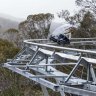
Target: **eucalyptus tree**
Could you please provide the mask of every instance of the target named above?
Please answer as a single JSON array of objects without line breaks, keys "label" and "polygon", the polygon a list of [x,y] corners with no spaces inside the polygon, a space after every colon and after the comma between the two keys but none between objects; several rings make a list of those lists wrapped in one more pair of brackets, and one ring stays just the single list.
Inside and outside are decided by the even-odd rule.
[{"label": "eucalyptus tree", "polygon": [[3,35],[3,38],[9,41],[10,42],[11,42],[15,45],[19,47],[19,43],[20,39],[19,31],[17,29],[11,28],[7,30],[6,30]]},{"label": "eucalyptus tree", "polygon": [[77,0],[75,1],[77,5],[85,9],[87,10],[85,11],[89,11],[89,10],[94,13],[95,13],[96,16],[96,0]]},{"label": "eucalyptus tree", "polygon": [[81,28],[83,29],[84,33],[86,33],[86,35],[84,36],[91,37],[95,37],[96,35],[96,0],[77,0],[74,2],[78,5],[77,6],[81,7],[81,11],[83,11],[83,18],[80,24],[81,24]]},{"label": "eucalyptus tree", "polygon": [[19,25],[19,29],[21,34],[23,38],[23,39],[27,39],[31,38],[35,39],[33,38],[47,38],[49,31],[52,19],[54,18],[54,15],[49,13],[44,14],[42,13],[40,14],[30,15],[27,17],[27,21],[26,19],[25,21],[20,23]]},{"label": "eucalyptus tree", "polygon": [[81,7],[81,9],[79,9],[77,13],[76,13],[72,16],[71,16],[69,11],[67,10],[63,10],[59,13],[58,14],[59,17],[62,18],[69,23],[73,25],[79,25],[75,28],[70,28],[70,30],[68,30],[72,33],[72,37],[95,37],[96,35],[96,0],[77,0],[75,1],[78,7]]}]

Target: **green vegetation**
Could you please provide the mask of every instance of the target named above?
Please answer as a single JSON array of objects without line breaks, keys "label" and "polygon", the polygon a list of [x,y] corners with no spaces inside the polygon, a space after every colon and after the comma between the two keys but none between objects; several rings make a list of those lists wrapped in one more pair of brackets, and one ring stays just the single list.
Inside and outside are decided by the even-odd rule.
[{"label": "green vegetation", "polygon": [[87,38],[96,37],[96,21],[93,15],[89,12],[87,12],[84,16],[82,20],[78,22],[80,23],[80,24],[78,28],[74,28],[69,31],[72,31],[72,37],[74,37],[81,38],[79,37],[83,38]]},{"label": "green vegetation", "polygon": [[[17,74],[11,71],[6,69],[7,68],[0,67],[0,96],[42,96],[42,93],[39,87],[38,86],[34,86],[32,82],[33,81],[28,80],[28,79],[23,77],[23,76]],[[7,61],[7,59],[11,59],[12,58],[18,53],[20,49],[16,47],[11,43],[5,40],[0,39],[0,64],[1,64]]]},{"label": "green vegetation", "polygon": [[[7,61],[8,57],[10,59],[14,57],[20,49],[15,47],[14,46],[13,44],[5,40],[0,39],[0,64],[1,64]],[[4,92],[4,95],[3,93],[3,89],[4,91],[7,90],[9,88],[10,89],[12,83],[12,79],[10,78],[13,78],[13,74],[8,70],[4,69],[6,68],[0,67],[0,88],[1,92],[0,90],[0,96],[10,96],[5,94],[8,94]]]},{"label": "green vegetation", "polygon": [[6,62],[5,61],[9,58],[10,59],[14,57],[20,49],[15,47],[14,45],[6,40],[4,40],[0,39],[0,63]]}]

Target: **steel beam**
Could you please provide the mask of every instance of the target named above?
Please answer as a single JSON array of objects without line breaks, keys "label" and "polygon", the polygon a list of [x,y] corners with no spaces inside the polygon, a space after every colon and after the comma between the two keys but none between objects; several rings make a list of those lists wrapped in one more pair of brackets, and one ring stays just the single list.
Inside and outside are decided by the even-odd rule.
[{"label": "steel beam", "polygon": [[75,72],[79,66],[82,61],[81,54],[80,56],[77,63],[70,73],[68,77],[66,78],[65,83],[69,82],[68,81]]},{"label": "steel beam", "polygon": [[27,44],[41,47],[45,47],[54,49],[65,50],[77,52],[85,53],[96,54],[96,52],[95,51],[85,50],[72,48],[61,47],[57,46],[49,45],[38,43],[34,43],[35,39],[34,38],[33,42],[28,42],[33,40],[25,40],[24,43]]},{"label": "steel beam", "polygon": [[[64,86],[62,89],[63,92],[64,90],[64,92],[73,94],[83,96],[96,96],[96,92],[82,89],[72,87],[68,86]],[[63,88],[64,88],[64,89],[63,90]]]},{"label": "steel beam", "polygon": [[63,66],[76,65],[78,63],[60,63],[52,64],[54,63],[50,64],[46,64],[34,65],[27,65],[23,63],[22,64],[20,63],[7,63],[10,65],[7,67],[30,67],[28,68],[33,67],[44,68],[46,66]]},{"label": "steel beam", "polygon": [[12,71],[17,73],[29,79],[41,84],[53,90],[54,91],[58,91],[59,86],[58,85],[48,81],[41,78],[33,78],[31,77],[36,76],[28,72],[23,72],[22,69],[17,68],[7,67],[9,64],[6,63],[4,64],[7,69],[12,70]]}]

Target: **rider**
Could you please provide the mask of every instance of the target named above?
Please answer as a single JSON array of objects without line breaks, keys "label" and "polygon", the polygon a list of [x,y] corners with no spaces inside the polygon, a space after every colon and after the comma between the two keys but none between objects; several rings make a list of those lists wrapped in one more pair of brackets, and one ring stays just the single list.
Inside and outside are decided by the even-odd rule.
[{"label": "rider", "polygon": [[60,34],[57,36],[52,35],[48,38],[51,40],[58,43],[60,45],[61,45],[64,44],[62,45],[66,44],[70,44],[70,42],[69,38],[67,38],[64,34]]}]

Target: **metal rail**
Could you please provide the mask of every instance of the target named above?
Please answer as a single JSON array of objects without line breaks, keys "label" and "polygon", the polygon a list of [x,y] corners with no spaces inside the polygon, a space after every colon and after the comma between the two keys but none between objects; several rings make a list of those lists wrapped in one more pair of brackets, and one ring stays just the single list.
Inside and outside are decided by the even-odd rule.
[{"label": "metal rail", "polygon": [[[64,50],[77,52],[86,53],[92,54],[96,54],[96,51],[85,50],[72,48],[62,47],[50,45],[48,45],[40,43],[34,43],[34,41],[35,41],[39,42],[38,41],[37,39],[35,40],[36,39],[32,40],[24,40],[24,43],[27,44],[28,44],[41,47],[45,47],[55,49]],[[42,39],[39,40],[42,41]],[[44,40],[45,40],[45,39],[44,38]]]}]

